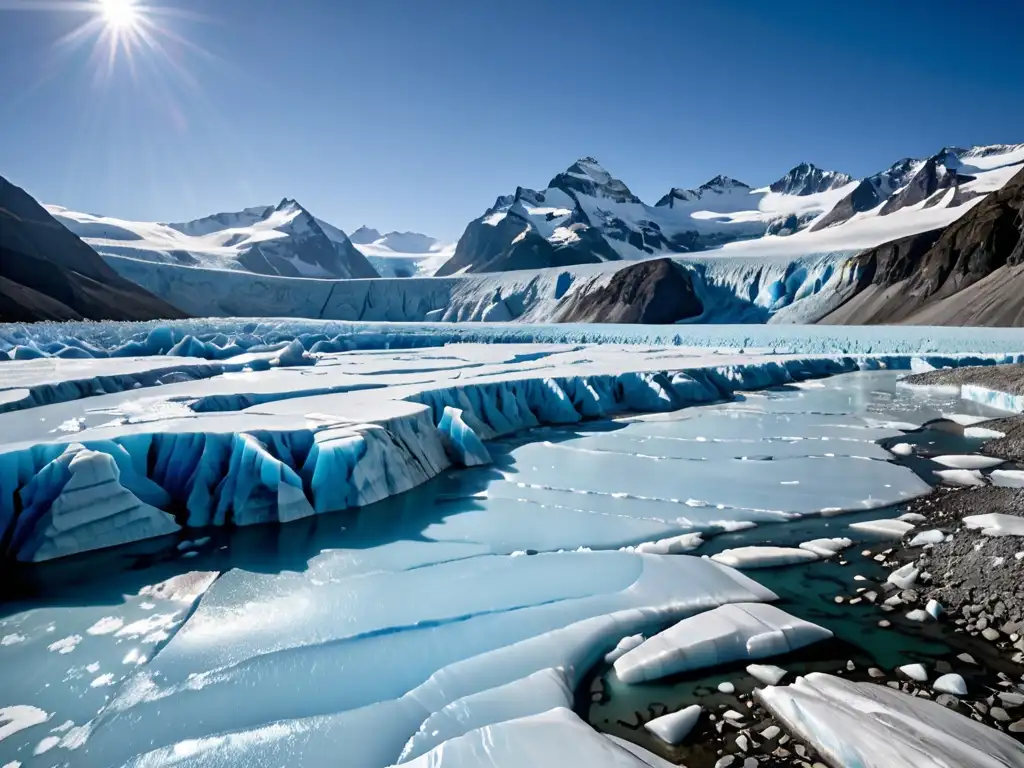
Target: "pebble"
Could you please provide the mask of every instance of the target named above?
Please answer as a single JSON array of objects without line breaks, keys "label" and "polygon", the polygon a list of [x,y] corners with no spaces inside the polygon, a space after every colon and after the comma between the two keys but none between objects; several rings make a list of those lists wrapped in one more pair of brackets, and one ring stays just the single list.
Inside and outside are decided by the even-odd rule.
[{"label": "pebble", "polygon": [[914,609],[906,614],[906,618],[911,621],[922,622],[926,621],[929,617],[929,614],[925,611],[921,609]]},{"label": "pebble", "polygon": [[735,756],[731,755],[726,755],[718,760],[715,764],[714,768],[729,768],[729,766],[732,766],[735,761]]},{"label": "pebble", "polygon": [[976,665],[977,663],[973,656],[970,654],[965,652],[958,655],[957,658],[961,661],[968,664],[972,664]]},{"label": "pebble", "polygon": [[717,687],[718,691],[725,694],[733,694],[735,691],[735,687],[733,683],[727,681],[720,683]]},{"label": "pebble", "polygon": [[1000,633],[996,630],[990,627],[987,627],[982,630],[982,636],[986,639],[993,642],[997,641],[1000,637]]},{"label": "pebble", "polygon": [[743,734],[739,734],[736,738],[736,744],[739,749],[743,752],[747,752],[749,749],[749,743],[747,737]]},{"label": "pebble", "polygon": [[767,740],[771,740],[778,736],[781,731],[780,727],[776,725],[771,725],[762,731],[761,732],[761,736]]},{"label": "pebble", "polygon": [[873,678],[881,678],[886,676],[884,672],[880,668],[871,667],[868,671],[869,676]]},{"label": "pebble", "polygon": [[757,758],[749,757],[744,760],[743,768],[757,768],[758,764]]},{"label": "pebble", "polygon": [[1024,704],[1024,695],[1014,692],[999,692],[997,695],[1003,705],[1007,707],[1016,707]]},{"label": "pebble", "polygon": [[1010,720],[1008,713],[1002,707],[994,706],[989,709],[989,715],[994,719],[1001,722],[1005,722]]},{"label": "pebble", "polygon": [[1008,731],[1016,733],[1024,732],[1024,718],[1009,725],[1007,728]]},{"label": "pebble", "polygon": [[878,621],[878,626],[882,628],[887,628],[891,626],[891,622],[889,620],[883,619]]}]

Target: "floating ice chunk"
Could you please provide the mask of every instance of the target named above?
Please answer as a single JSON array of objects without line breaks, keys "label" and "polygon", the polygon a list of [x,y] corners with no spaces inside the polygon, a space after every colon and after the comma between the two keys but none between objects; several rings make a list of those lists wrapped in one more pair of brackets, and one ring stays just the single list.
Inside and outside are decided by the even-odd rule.
[{"label": "floating ice chunk", "polygon": [[558,707],[572,708],[573,694],[563,671],[548,668],[503,686],[490,689],[456,700],[425,720],[417,732],[408,742],[402,752],[398,762],[407,762],[431,750],[442,743],[461,736],[471,731],[505,721],[542,713]]},{"label": "floating ice chunk", "polygon": [[907,589],[915,584],[920,572],[913,561],[890,573],[886,581],[896,586],[901,589]]},{"label": "floating ice chunk", "polygon": [[687,533],[651,542],[646,542],[636,546],[636,551],[651,554],[679,554],[691,551],[700,547],[704,543],[701,533]]},{"label": "floating ice chunk", "polygon": [[600,734],[566,708],[556,708],[540,714],[486,726],[446,742],[406,764],[415,768],[535,768],[562,768],[573,765],[601,768],[648,768],[651,764]]},{"label": "floating ice chunk", "polygon": [[896,519],[903,522],[909,523],[913,526],[926,521],[927,519],[923,514],[911,512],[909,513],[905,513],[897,517]]},{"label": "floating ice chunk", "polygon": [[897,669],[907,677],[917,682],[925,682],[928,678],[927,670],[921,663],[914,663],[913,664],[903,665]]},{"label": "floating ice chunk", "polygon": [[798,548],[767,546],[749,546],[724,550],[711,556],[711,560],[739,569],[750,569],[782,566],[796,563],[813,561],[819,559],[819,554],[806,548],[802,549]]},{"label": "floating ice chunk", "polygon": [[937,620],[944,611],[944,607],[936,599],[931,599],[927,602],[925,610],[932,618]]},{"label": "floating ice chunk", "polygon": [[446,405],[438,426],[446,451],[455,463],[468,467],[483,465],[491,463],[492,459],[487,449],[477,434],[463,419],[463,413],[461,409]]},{"label": "floating ice chunk", "polygon": [[3,636],[0,640],[0,646],[7,646],[17,644],[25,641],[27,638],[19,633],[12,633]]},{"label": "floating ice chunk", "polygon": [[1024,747],[1011,737],[927,699],[911,696],[886,686],[854,682],[819,673],[812,673],[787,686],[769,687],[755,693],[760,702],[796,736],[813,746],[829,764],[863,768],[891,768],[896,765],[911,768],[962,768],[967,765],[982,768],[1019,768],[1024,765]]},{"label": "floating ice chunk", "polygon": [[671,713],[652,719],[643,725],[646,729],[663,741],[671,745],[679,745],[692,730],[700,718],[702,707],[698,704],[694,704],[676,712]]},{"label": "floating ice chunk", "polygon": [[937,678],[933,683],[932,688],[937,691],[954,695],[962,696],[967,695],[967,687],[963,677],[961,675],[953,673],[948,673]]},{"label": "floating ice chunk", "polygon": [[733,694],[735,691],[735,685],[731,682],[725,681],[718,684],[717,689],[721,693],[729,695]]},{"label": "floating ice chunk", "polygon": [[939,530],[930,530],[917,533],[908,543],[908,547],[917,547],[932,544],[941,543],[945,538],[945,534]]},{"label": "floating ice chunk", "polygon": [[943,482],[951,485],[972,486],[983,486],[985,483],[981,472],[977,470],[963,469],[948,469],[944,470],[937,470],[933,473],[938,476]]},{"label": "floating ice chunk", "polygon": [[58,485],[51,489],[37,488],[35,500],[43,508],[42,497],[49,496],[54,499],[42,514],[22,514],[22,527],[16,533],[18,560],[42,561],[78,552],[104,548],[175,532],[181,529],[169,514],[142,501],[120,482],[121,470],[112,455],[71,445],[61,458],[71,457],[56,466],[50,477]]},{"label": "floating ice chunk", "polygon": [[639,646],[644,640],[644,635],[639,633],[624,637],[620,640],[614,649],[606,654],[604,658],[605,662],[611,664],[627,652]]},{"label": "floating ice chunk", "polygon": [[961,455],[944,455],[935,457],[931,460],[941,465],[953,469],[961,469],[972,470],[987,469],[1005,463],[1004,459],[977,454],[965,454]]},{"label": "floating ice chunk", "polygon": [[46,722],[50,716],[47,712],[37,707],[28,705],[13,705],[0,708],[0,741],[17,732],[36,725]]},{"label": "floating ice chunk", "polygon": [[758,659],[787,652],[832,636],[831,631],[790,615],[769,604],[739,603],[724,606],[683,620],[620,657],[614,665],[618,679],[630,684],[656,679],[677,673],[745,659]]},{"label": "floating ice chunk", "polygon": [[218,571],[192,571],[174,576],[164,581],[155,584],[142,587],[139,591],[139,596],[143,596],[185,603],[192,603],[210,587],[219,575]]},{"label": "floating ice chunk", "polygon": [[899,456],[910,456],[913,452],[913,445],[906,443],[898,443],[889,448],[889,451],[893,454]]},{"label": "floating ice chunk", "polygon": [[48,650],[52,652],[56,652],[60,654],[67,654],[72,652],[82,640],[82,636],[77,634],[63,638],[48,645]]},{"label": "floating ice chunk", "polygon": [[1006,470],[998,469],[992,471],[989,476],[990,481],[994,486],[1001,487],[1005,487],[1024,488],[1024,470]]},{"label": "floating ice chunk", "polygon": [[122,627],[124,623],[123,619],[119,617],[108,616],[102,618],[96,622],[86,630],[87,634],[94,635],[104,635],[113,633]]},{"label": "floating ice chunk", "polygon": [[964,428],[963,433],[965,438],[980,439],[996,439],[1005,437],[1005,433],[1000,431],[984,427],[974,426]]},{"label": "floating ice chunk", "polygon": [[908,532],[914,528],[914,524],[898,519],[879,519],[881,520],[864,521],[850,524],[850,528],[854,530],[863,531],[894,538],[901,538]]},{"label": "floating ice chunk", "polygon": [[905,616],[906,619],[910,621],[921,622],[928,621],[929,615],[925,610],[919,609],[915,609],[908,612]]},{"label": "floating ice chunk", "polygon": [[767,685],[775,685],[779,683],[787,673],[787,670],[777,666],[772,665],[753,664],[746,666],[746,671],[761,682]]},{"label": "floating ice chunk", "polygon": [[1024,517],[1000,513],[989,513],[964,517],[962,522],[968,529],[979,529],[986,536],[1024,536]]},{"label": "floating ice chunk", "polygon": [[821,538],[801,543],[798,547],[809,551],[823,558],[828,558],[849,547],[854,543],[851,539],[843,537],[836,537],[834,538]]}]

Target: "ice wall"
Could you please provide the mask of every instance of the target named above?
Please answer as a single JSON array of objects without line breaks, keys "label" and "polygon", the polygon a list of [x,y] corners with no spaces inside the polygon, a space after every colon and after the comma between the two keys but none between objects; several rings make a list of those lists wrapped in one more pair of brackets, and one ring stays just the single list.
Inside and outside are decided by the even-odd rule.
[{"label": "ice wall", "polygon": [[[267,315],[344,320],[419,322],[426,321],[464,322],[550,321],[561,300],[595,277],[629,267],[629,261],[551,269],[431,278],[385,278],[369,280],[331,280],[273,277],[235,271],[228,272],[142,261],[107,255],[106,259],[119,273],[194,316],[244,316],[259,306]],[[851,251],[784,257],[722,256],[715,252],[673,258],[692,274],[696,292],[706,310],[695,322],[765,323],[775,317],[784,322],[813,322],[837,305],[831,298],[839,296],[857,280],[850,266]]]}]

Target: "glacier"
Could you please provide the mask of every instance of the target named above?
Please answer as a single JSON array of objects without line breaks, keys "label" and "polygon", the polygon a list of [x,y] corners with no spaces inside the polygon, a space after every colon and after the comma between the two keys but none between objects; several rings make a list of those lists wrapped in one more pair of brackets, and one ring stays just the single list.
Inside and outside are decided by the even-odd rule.
[{"label": "glacier", "polygon": [[[596,732],[570,711],[586,673],[619,648],[621,662],[682,620],[708,627],[729,604],[757,613],[776,594],[747,575],[699,554],[715,535],[753,525],[770,526],[844,510],[871,510],[928,492],[927,484],[877,444],[944,413],[990,414],[989,406],[896,386],[898,370],[1020,358],[1013,333],[899,328],[887,339],[852,330],[722,328],[659,338],[652,329],[494,327],[206,320],[169,324],[0,327],[0,336],[28,347],[64,349],[78,328],[95,357],[0,360],[8,407],[0,412],[0,547],[8,560],[43,559],[54,579],[65,578],[72,604],[20,610],[0,618],[0,636],[22,638],[0,647],[0,663],[26,669],[10,686],[10,701],[54,715],[0,743],[0,763],[45,747],[48,760],[76,765],[313,765],[336,760],[339,743],[354,768],[473,760],[481,743],[508,740],[488,757],[503,765],[522,764],[522,740],[537,724],[554,739],[592,739],[595,759],[618,765],[660,764]],[[154,348],[188,350],[234,349],[222,357],[109,354],[152,335]],[[856,535],[838,518],[829,518],[831,544]],[[350,345],[342,349],[313,348],[337,336]],[[629,344],[630,334],[654,333],[655,342]],[[273,540],[276,558],[248,544]],[[106,577],[111,583],[92,598],[81,596]],[[101,573],[123,562],[127,575]],[[75,552],[116,545],[106,553]]]}]

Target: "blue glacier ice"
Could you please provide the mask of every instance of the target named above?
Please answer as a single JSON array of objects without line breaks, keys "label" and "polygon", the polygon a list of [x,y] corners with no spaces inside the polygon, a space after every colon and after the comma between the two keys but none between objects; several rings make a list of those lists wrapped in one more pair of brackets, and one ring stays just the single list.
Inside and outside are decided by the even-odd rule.
[{"label": "blue glacier ice", "polygon": [[462,410],[446,405],[438,424],[438,429],[447,452],[457,464],[467,467],[477,466],[490,463],[491,459],[489,452],[472,428],[468,426],[462,418]]}]

